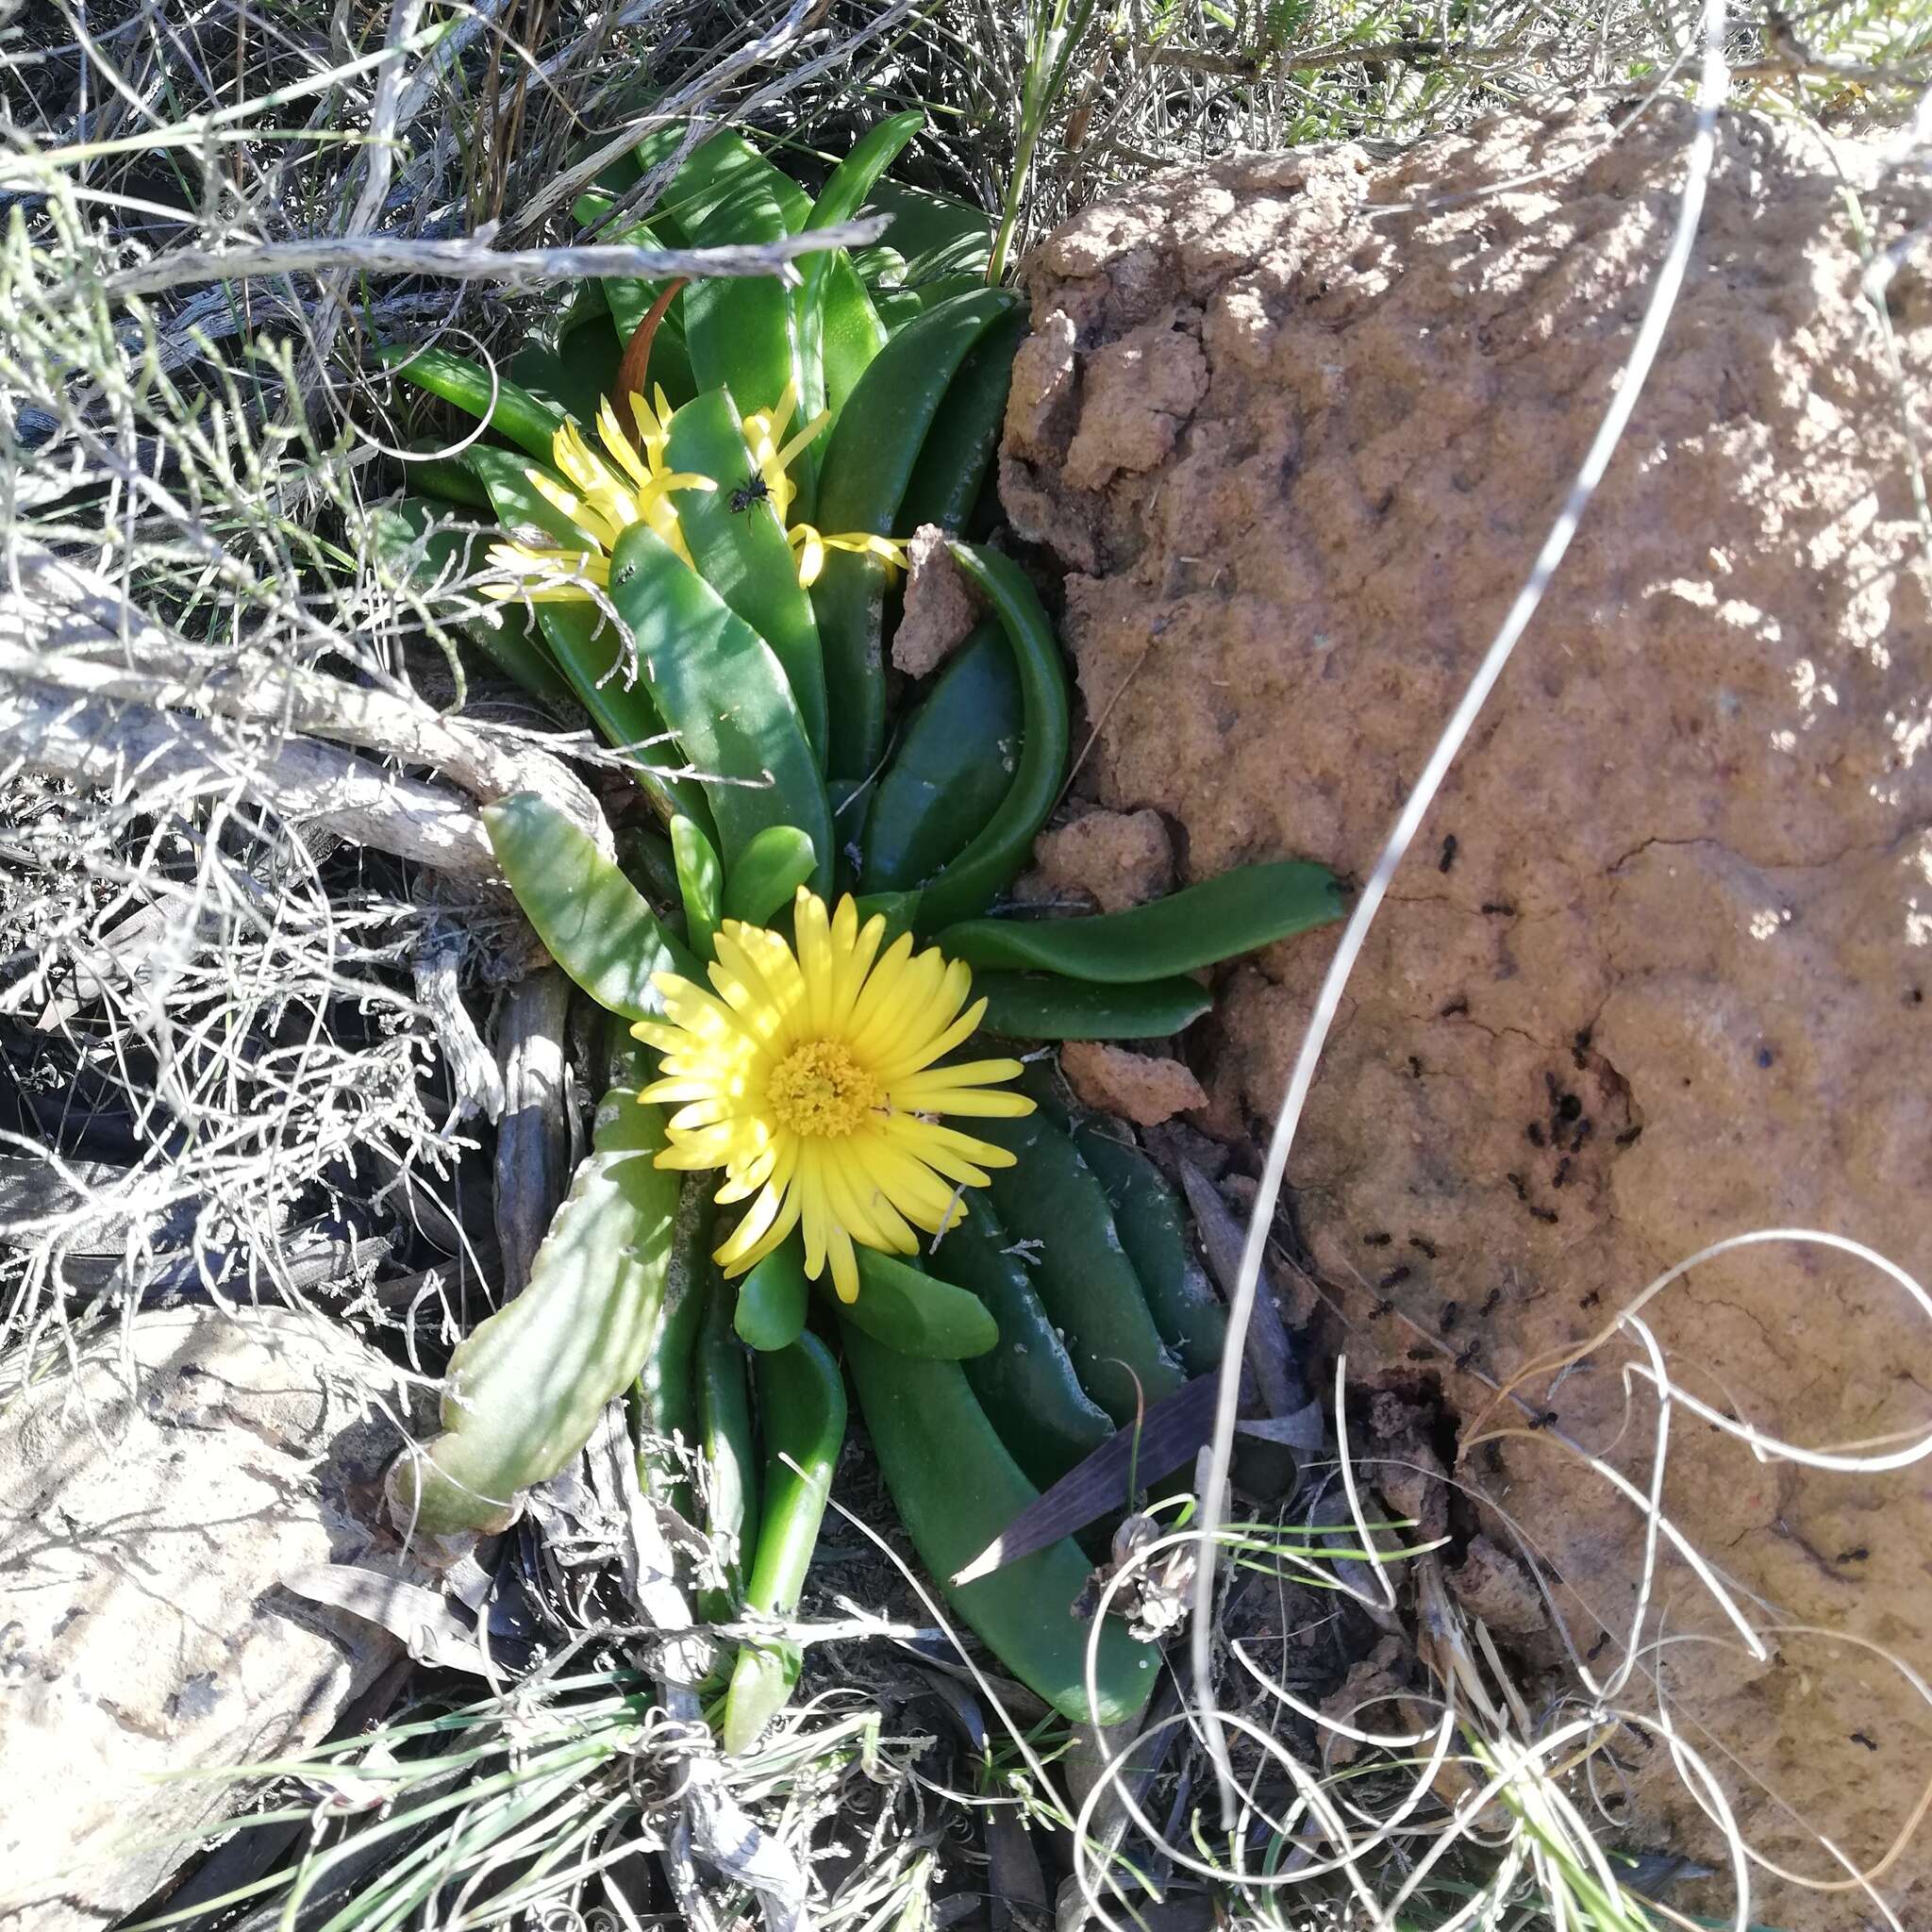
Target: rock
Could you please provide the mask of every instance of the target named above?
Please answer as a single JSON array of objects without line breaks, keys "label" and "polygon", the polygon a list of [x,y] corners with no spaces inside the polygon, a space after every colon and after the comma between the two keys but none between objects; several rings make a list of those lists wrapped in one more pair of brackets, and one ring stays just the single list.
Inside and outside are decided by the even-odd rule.
[{"label": "rock", "polygon": [[1163,896],[1174,888],[1174,855],[1171,838],[1158,812],[1145,809],[1132,812],[1093,811],[1041,835],[1036,844],[1036,858],[1047,887],[1053,893],[1081,892],[1091,897],[1103,912],[1118,911]]},{"label": "rock", "polygon": [[1449,1529],[1447,1473],[1433,1442],[1438,1419],[1435,1405],[1410,1371],[1397,1371],[1393,1385],[1375,1390],[1370,1397],[1367,1436],[1361,1457],[1362,1467],[1382,1495],[1392,1515],[1414,1524],[1401,1539],[1408,1544],[1434,1542]]},{"label": "rock", "polygon": [[1076,330],[1073,320],[1061,311],[1045,316],[1036,315],[1033,330],[1014,357],[1003,441],[1006,448],[1029,456],[1052,455],[1057,441],[1064,446],[1064,407],[1074,396]]},{"label": "rock", "polygon": [[[1000,492],[1009,519],[1021,535],[1038,542],[1056,530],[1064,556],[1073,533],[1058,519],[1052,500],[1032,479],[1035,460],[1056,461],[1073,429],[1077,329],[1072,317],[1058,309],[1042,314],[1036,304],[1032,333],[1022,344],[1015,358],[1003,432],[1000,460]],[[1096,569],[1098,560],[1090,543],[1081,548],[1079,568]]]},{"label": "rock", "polygon": [[1169,1123],[1150,1128],[1142,1137],[1145,1149],[1175,1185],[1179,1185],[1183,1163],[1191,1163],[1210,1180],[1218,1180],[1226,1171],[1230,1158],[1228,1149],[1186,1123]]},{"label": "rock", "polygon": [[913,678],[924,678],[944,661],[969,635],[979,619],[979,601],[969,580],[951,556],[944,532],[935,525],[921,525],[908,543],[904,611],[893,636],[891,654],[894,666]]},{"label": "rock", "polygon": [[1207,366],[1199,342],[1187,333],[1176,333],[1172,315],[1158,319],[1095,350],[1086,366],[1079,426],[1066,451],[1064,475],[1074,489],[1097,490],[1121,472],[1145,473],[1157,467],[1173,449],[1177,434],[1207,391]]},{"label": "rock", "polygon": [[[1902,249],[1887,299],[1899,371],[1873,325],[1835,167],[1793,131],[1727,116],[1692,264],[1636,415],[1573,546],[1394,885],[1351,981],[1290,1160],[1291,1207],[1349,1334],[1350,1374],[1372,1380],[1432,1336],[1430,1374],[1465,1425],[1524,1363],[1586,1343],[1658,1274],[1714,1241],[1757,1227],[1817,1225],[1863,1239],[1924,1276],[1932,1137],[1932,590],[1912,497],[1913,453],[1932,446],[1932,306],[1924,252]],[[1657,101],[1640,119],[1592,103],[1560,115],[1510,114],[1375,161],[1349,148],[1173,175],[1076,216],[1028,265],[1035,322],[1056,329],[1054,401],[1016,419],[1001,454],[1009,513],[1068,564],[1065,631],[1098,741],[1083,776],[1103,807],[1159,809],[1183,838],[1190,878],[1248,860],[1307,855],[1361,878],[1569,491],[1626,357],[1683,184],[1687,110]],[[1932,1718],[1904,1672],[1801,1624],[1864,1635],[1920,1673],[1932,1669],[1932,1488],[1907,1471],[1858,1476],[1771,1463],[1680,1412],[1667,1473],[1670,1515],[1774,1635],[1768,1662],[1734,1661],[1710,1593],[1668,1552],[1648,1604],[1642,1684],[1705,1748],[1750,1840],[1790,1868],[1841,1877],[1812,1827],[1869,1866],[1912,1819],[1932,1751]],[[1687,1388],[1804,1444],[1911,1439],[1924,1430],[1932,1336],[1898,1290],[1842,1253],[1766,1244],[1698,1268],[1643,1311]],[[1623,1639],[1643,1567],[1639,1515],[1586,1466],[1584,1451],[1646,1485],[1656,1406],[1620,1381],[1631,1341],[1517,1390],[1495,1420],[1517,1433],[1462,1460],[1457,1477],[1494,1495],[1486,1527],[1529,1524],[1576,1654]],[[1216,1133],[1274,1116],[1330,948],[1314,939],[1285,943],[1222,976],[1218,1020],[1197,1047]],[[1726,1864],[1702,1813],[1657,1750],[1632,1774],[1631,1836]],[[1932,223],[1932,183],[1838,145],[1879,250]],[[1171,338],[1197,344],[1204,379],[1191,406],[1177,371],[1154,413],[1120,393],[1123,357]],[[1836,1932],[1864,1907],[1761,1882],[1751,1916],[1800,1932]],[[1921,1830],[1879,1881],[1898,1923],[1932,1924],[1932,1838]]]},{"label": "rock", "polygon": [[118,1329],[75,1373],[51,1375],[14,1399],[0,1445],[0,1927],[6,1932],[92,1932],[139,1906],[194,1848],[182,1838],[236,1807],[235,1786],[157,1774],[214,1771],[301,1751],[326,1736],[347,1705],[401,1654],[386,1630],[295,1598],[276,1583],[304,1564],[354,1563],[411,1576],[388,1535],[369,1528],[384,1465],[400,1441],[395,1425],[366,1411],[372,1391],[396,1405],[393,1372],[350,1334],[285,1311],[179,1309],[142,1314],[128,1331],[125,1364]]},{"label": "rock", "polygon": [[1139,1054],[1103,1041],[1067,1041],[1061,1052],[1061,1068],[1077,1097],[1090,1107],[1122,1117],[1141,1126],[1153,1126],[1206,1103],[1207,1095],[1188,1067],[1180,1061]]},{"label": "rock", "polygon": [[[1341,1687],[1322,1700],[1318,1707],[1324,1716],[1370,1733],[1391,1735],[1417,1728],[1416,1710],[1409,1698],[1411,1659],[1407,1644],[1395,1636],[1383,1636],[1370,1655],[1354,1662]],[[1356,1761],[1367,1747],[1355,1739],[1327,1731],[1320,1737],[1325,1763],[1343,1767]]]},{"label": "rock", "polygon": [[1445,1573],[1451,1591],[1464,1608],[1484,1621],[1494,1634],[1524,1643],[1548,1645],[1550,1620],[1542,1599],[1520,1565],[1490,1537],[1480,1534],[1471,1538],[1460,1564]]}]

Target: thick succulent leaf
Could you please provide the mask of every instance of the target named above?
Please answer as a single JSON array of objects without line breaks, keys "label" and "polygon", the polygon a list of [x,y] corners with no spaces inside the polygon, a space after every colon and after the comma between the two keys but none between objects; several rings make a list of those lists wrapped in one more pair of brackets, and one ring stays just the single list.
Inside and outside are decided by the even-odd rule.
[{"label": "thick succulent leaf", "polygon": [[804,1329],[809,1306],[809,1285],[805,1274],[800,1241],[795,1237],[759,1261],[741,1281],[732,1323],[739,1338],[749,1347],[761,1353],[789,1347]]},{"label": "thick succulent leaf", "polygon": [[884,1253],[861,1246],[856,1250],[859,1277],[858,1300],[840,1310],[844,1319],[879,1342],[902,1354],[925,1359],[958,1360],[984,1355],[998,1343],[998,1327],[991,1314],[977,1297]]},{"label": "thick succulent leaf", "polygon": [[653,974],[665,971],[700,983],[704,975],[696,960],[666,929],[614,862],[605,858],[585,832],[534,793],[522,792],[485,808],[482,813],[495,854],[515,896],[552,957],[578,986],[610,1011],[634,1020],[661,1016],[663,1000],[651,982]]},{"label": "thick succulent leaf", "polygon": [[811,840],[795,826],[776,825],[760,832],[748,844],[726,877],[723,896],[723,915],[758,925],[767,924],[780,910],[791,905],[797,889],[810,879],[818,864]]},{"label": "thick succulent leaf", "polygon": [[946,955],[974,966],[1042,971],[1108,986],[1131,984],[1192,972],[1340,918],[1343,904],[1341,886],[1329,869],[1309,861],[1279,861],[1238,868],[1144,906],[1092,917],[1034,921],[986,918],[953,924],[936,936]]},{"label": "thick succulent leaf", "polygon": [[585,1444],[606,1406],[640,1374],[659,1312],[671,1257],[681,1177],[654,1165],[653,1156],[664,1146],[663,1116],[625,1090],[612,1090],[600,1106],[592,1147],[534,1258],[528,1287],[461,1342],[450,1360],[441,1435],[393,1465],[390,1482],[391,1513],[401,1528],[437,1534],[501,1528],[514,1515],[522,1491],[561,1470]]},{"label": "thick succulent leaf", "polygon": [[[823,394],[808,398],[810,407],[840,410],[871,360],[884,345],[888,336],[868,291],[844,251],[831,250],[805,258],[797,304],[806,365],[823,372]],[[833,170],[811,209],[806,227],[827,228],[856,217],[882,175],[924,124],[924,112],[914,108],[888,118],[870,130]]]},{"label": "thick succulent leaf", "polygon": [[819,891],[829,890],[833,854],[831,820],[824,783],[783,670],[772,650],[701,577],[645,525],[626,530],[611,558],[611,599],[634,637],[640,672],[665,724],[675,733],[708,796],[717,831],[716,847],[728,873],[758,833],[774,824],[795,825],[810,837],[818,856]]},{"label": "thick succulent leaf", "polygon": [[722,873],[714,847],[691,820],[680,814],[671,821],[670,835],[679,894],[685,916],[686,933],[691,952],[702,960],[713,956],[713,940],[721,916]]},{"label": "thick succulent leaf", "polygon": [[823,762],[826,730],[826,704],[822,652],[810,600],[798,582],[795,558],[769,497],[754,493],[741,420],[729,393],[713,389],[675,411],[665,456],[672,471],[709,476],[718,486],[714,491],[687,490],[678,496],[679,524],[698,572],[731,609],[767,642],[782,667],[815,752]]},{"label": "thick succulent leaf", "polygon": [[471,414],[543,462],[550,459],[554,435],[564,420],[564,412],[556,405],[534,394],[502,372],[475,358],[441,349],[414,349],[394,345],[378,351],[383,361],[397,376]]},{"label": "thick succulent leaf", "polygon": [[[588,597],[580,601],[541,601],[529,604],[550,654],[608,746],[627,755],[625,763],[663,818],[681,812],[709,833],[711,814],[703,790],[692,778],[673,774],[678,760],[665,724],[643,680],[638,676],[614,625],[603,608]],[[530,484],[531,464],[503,451],[478,448],[466,457],[484,480],[500,521],[509,535],[569,547],[594,550],[594,541]]]},{"label": "thick succulent leaf", "polygon": [[1103,986],[1049,974],[991,973],[974,976],[974,992],[989,1002],[982,1024],[986,1030],[1018,1040],[1097,1041],[1165,1038],[1179,1032],[1211,1008],[1212,999],[1207,988],[1185,976],[1165,977],[1124,986]]}]

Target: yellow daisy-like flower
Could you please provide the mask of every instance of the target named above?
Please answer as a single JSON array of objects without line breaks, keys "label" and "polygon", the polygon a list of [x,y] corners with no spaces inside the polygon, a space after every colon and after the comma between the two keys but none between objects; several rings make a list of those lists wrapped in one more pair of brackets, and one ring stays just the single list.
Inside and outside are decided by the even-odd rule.
[{"label": "yellow daisy-like flower", "polygon": [[862,925],[850,895],[829,916],[824,901],[801,888],[795,907],[796,949],[771,930],[726,919],[716,933],[710,991],[673,974],[657,974],[667,1019],[635,1024],[635,1036],[662,1052],[661,1077],[640,1093],[641,1101],[676,1105],[657,1165],[687,1171],[725,1170],[717,1203],[752,1202],[714,1257],[727,1276],[741,1275],[802,1224],[808,1275],[816,1280],[829,1262],[836,1292],[849,1304],[859,1291],[854,1244],[912,1256],[919,1251],[914,1227],[939,1234],[960,1217],[959,1189],[988,1183],[987,1168],[1012,1164],[1012,1154],[941,1124],[937,1116],[1018,1117],[1033,1110],[1030,1098],[986,1085],[1017,1076],[1022,1063],[1009,1058],[937,1065],[977,1027],[986,1002],[968,1003],[971,970],[902,936],[880,954],[887,921],[876,914]]},{"label": "yellow daisy-like flower", "polygon": [[581,549],[506,543],[491,546],[488,558],[508,581],[488,586],[491,595],[543,601],[583,601],[591,597],[591,587],[608,588],[609,558],[625,529],[644,522],[689,563],[691,559],[671,496],[679,490],[713,491],[717,484],[708,476],[669,471],[664,458],[670,408],[659,389],[655,410],[640,394],[630,397],[640,431],[639,448],[633,449],[608,397],[600,405],[596,426],[608,460],[568,419],[554,434],[552,462],[569,488],[537,469],[524,472],[532,488],[580,529],[595,549]]}]

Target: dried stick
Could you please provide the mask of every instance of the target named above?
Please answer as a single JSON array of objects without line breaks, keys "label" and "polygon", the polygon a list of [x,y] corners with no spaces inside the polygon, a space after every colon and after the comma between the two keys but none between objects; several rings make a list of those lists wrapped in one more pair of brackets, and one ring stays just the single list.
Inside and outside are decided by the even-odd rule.
[{"label": "dried stick", "polygon": [[25,545],[15,556],[10,582],[0,588],[0,676],[55,686],[81,699],[128,701],[164,710],[190,707],[289,732],[331,739],[439,769],[477,801],[487,803],[519,791],[536,791],[590,835],[608,858],[614,852],[608,828],[592,795],[559,760],[531,747],[507,748],[484,728],[441,714],[412,693],[377,691],[246,650],[212,652],[191,645],[139,610],[107,579],[39,546]]},{"label": "dried stick", "polygon": [[527,1283],[531,1261],[564,1194],[568,1177],[569,1135],[564,1040],[571,984],[560,971],[551,968],[529,974],[509,991],[499,1014],[496,1048],[504,1095],[495,1152],[494,1213],[502,1261],[504,1296],[519,1293]]},{"label": "dried stick", "polygon": [[504,1106],[504,1086],[494,1058],[485,1045],[462,1000],[459,973],[465,948],[459,933],[441,925],[418,951],[411,964],[418,1000],[429,1016],[449,1071],[457,1122],[479,1111],[493,1123],[501,1117]]},{"label": "dried stick", "polygon": [[865,247],[884,234],[890,218],[875,216],[804,232],[773,242],[692,249],[659,249],[614,243],[498,251],[485,239],[432,241],[388,236],[321,238],[210,249],[178,249],[107,277],[101,287],[108,297],[152,294],[192,283],[315,272],[414,275],[492,281],[522,290],[579,278],[741,277],[773,275],[790,284],[799,280],[793,258],[831,248]]},{"label": "dried stick", "polygon": [[469,803],[446,788],[396,775],[365,759],[303,738],[246,748],[197,718],[105,701],[78,700],[26,684],[0,684],[0,744],[25,767],[78,784],[142,793],[144,802],[225,794],[251,797],[305,830],[330,834],[437,869],[451,878],[472,884],[501,883],[495,860],[480,817]]}]

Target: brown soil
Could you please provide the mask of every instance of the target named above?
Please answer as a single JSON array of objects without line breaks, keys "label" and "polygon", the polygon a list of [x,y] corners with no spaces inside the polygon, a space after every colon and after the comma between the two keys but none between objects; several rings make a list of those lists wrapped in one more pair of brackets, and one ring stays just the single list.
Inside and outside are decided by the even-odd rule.
[{"label": "brown soil", "polygon": [[[1642,403],[1565,566],[1400,875],[1354,979],[1298,1141],[1288,1198],[1358,1379],[1424,1365],[1466,1424],[1524,1363],[1588,1341],[1659,1272],[1713,1241],[1757,1227],[1804,1224],[1854,1234],[1924,1276],[1932,1173],[1932,596],[1903,421],[1932,449],[1932,290],[1908,254],[1888,294],[1902,386],[1860,287],[1842,185],[1816,146],[1740,117],[1726,124],[1694,266]],[[1686,119],[1587,107],[1560,118],[1507,117],[1379,163],[1349,147],[1167,177],[1080,216],[1039,249],[1001,475],[1008,515],[1068,567],[1066,630],[1097,740],[1082,781],[1106,808],[1161,811],[1183,837],[1184,877],[1274,856],[1314,856],[1359,877],[1562,502],[1621,368],[1682,183]],[[1924,1467],[1851,1476],[1769,1463],[1679,1410],[1664,1502],[1767,1635],[1768,1660],[1752,1661],[1689,1570],[1667,1560],[1651,1595],[1632,1702],[1669,1712],[1717,1768],[1755,1847],[1813,1879],[1840,1877],[1818,1832],[1869,1869],[1904,1924],[1932,1924],[1932,1838],[1888,1857],[1932,1775],[1932,1711],[1883,1652],[1932,1672],[1932,1490]],[[1923,1432],[1932,1403],[1932,1334],[1900,1291],[1840,1254],[1766,1245],[1695,1271],[1645,1310],[1686,1390],[1813,1446]],[[1587,1450],[1644,1482],[1656,1415],[1625,1331],[1561,1380],[1530,1382],[1500,1421],[1514,1433],[1457,1462],[1496,1545],[1535,1553],[1570,1649],[1607,1674],[1622,1654],[1641,1564],[1639,1519],[1581,1459]],[[1218,1020],[1188,1043],[1212,1101],[1196,1124],[1241,1142],[1277,1105],[1327,949],[1291,942],[1226,976]],[[1627,1840],[1710,1854],[1714,1836],[1657,1750],[1631,1744]],[[1932,184],[1851,154],[1876,248],[1932,222]],[[1882,1923],[1868,1898],[1760,1884],[1755,1916],[1795,1931]],[[1487,1545],[1479,1591],[1521,1610]]]}]

